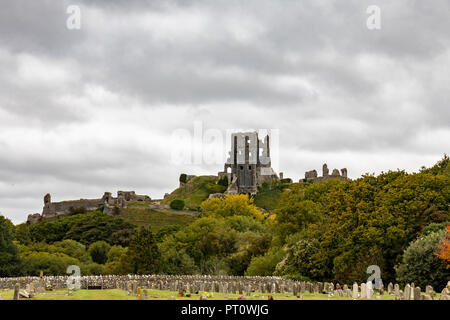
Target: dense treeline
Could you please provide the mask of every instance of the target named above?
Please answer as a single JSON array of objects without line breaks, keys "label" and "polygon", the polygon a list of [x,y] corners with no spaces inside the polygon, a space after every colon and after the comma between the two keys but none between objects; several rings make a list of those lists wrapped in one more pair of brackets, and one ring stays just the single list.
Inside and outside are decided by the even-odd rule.
[{"label": "dense treeline", "polygon": [[379,265],[383,281],[413,282],[422,287],[429,284],[439,288],[450,279],[448,244],[450,217],[450,159],[446,156],[432,168],[424,168],[418,173],[408,174],[403,171],[393,171],[377,175],[365,175],[358,179],[350,181],[329,180],[318,184],[284,182],[273,190],[266,185],[266,193],[272,197],[279,194],[274,211],[270,214],[257,208],[251,199],[244,195],[210,199],[201,204],[201,216],[188,226],[166,226],[154,234],[146,229],[138,229],[123,220],[96,212],[68,216],[54,221],[46,221],[33,225],[13,225],[6,219],[0,216],[0,275],[38,274],[41,269],[48,274],[64,274],[67,265],[78,264],[84,274],[116,274],[139,273],[188,274],[276,275],[300,279],[349,283],[367,280],[366,270],[369,265]]}]

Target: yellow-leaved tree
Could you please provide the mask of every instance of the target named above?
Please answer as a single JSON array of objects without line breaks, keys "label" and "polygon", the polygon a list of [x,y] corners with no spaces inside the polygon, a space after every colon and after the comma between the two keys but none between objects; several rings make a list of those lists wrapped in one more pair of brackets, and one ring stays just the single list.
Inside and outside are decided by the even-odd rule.
[{"label": "yellow-leaved tree", "polygon": [[212,198],[204,201],[201,205],[202,216],[207,217],[228,217],[236,215],[247,216],[252,216],[259,220],[263,220],[266,218],[266,214],[261,211],[253,204],[253,199],[248,196],[243,194],[237,195],[228,194],[221,198]]}]

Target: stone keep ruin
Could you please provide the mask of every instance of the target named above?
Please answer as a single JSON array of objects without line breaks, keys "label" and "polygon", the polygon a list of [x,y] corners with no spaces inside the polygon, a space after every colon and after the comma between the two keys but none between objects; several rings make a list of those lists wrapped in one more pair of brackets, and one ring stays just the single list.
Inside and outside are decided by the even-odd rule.
[{"label": "stone keep ruin", "polygon": [[339,169],[333,169],[332,173],[330,176],[329,171],[327,164],[324,164],[322,168],[323,173],[322,176],[318,176],[317,171],[313,170],[305,172],[305,180],[315,182],[313,183],[325,181],[331,179],[333,179],[348,180],[347,173],[347,168],[343,168],[339,173]]},{"label": "stone keep ruin", "polygon": [[124,208],[127,206],[127,202],[132,201],[151,201],[150,197],[146,195],[138,195],[133,191],[118,191],[115,199],[110,192],[105,192],[102,198],[96,199],[85,199],[57,202],[52,202],[50,193],[44,196],[44,205],[42,214],[36,213],[28,216],[27,222],[31,224],[39,222],[40,220],[52,217],[69,214],[75,209],[82,208],[87,211],[101,209],[104,213],[113,214],[114,212],[114,208]]},{"label": "stone keep ruin", "polygon": [[224,166],[224,171],[218,173],[219,178],[227,177],[229,186],[226,194],[256,194],[258,189],[264,182],[269,183],[279,179],[277,175],[271,167],[270,148],[269,134],[266,136],[263,141],[258,138],[258,132],[241,132],[231,134],[231,149],[227,161]]}]

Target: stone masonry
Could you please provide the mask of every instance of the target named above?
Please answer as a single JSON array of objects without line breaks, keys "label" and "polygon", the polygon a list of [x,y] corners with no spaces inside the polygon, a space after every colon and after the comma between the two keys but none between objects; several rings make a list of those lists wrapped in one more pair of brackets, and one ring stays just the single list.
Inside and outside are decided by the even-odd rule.
[{"label": "stone masonry", "polygon": [[226,176],[228,179],[228,186],[227,194],[256,194],[258,189],[264,182],[269,183],[279,179],[277,175],[271,167],[270,148],[269,134],[266,136],[263,141],[258,138],[257,132],[240,132],[231,134],[231,150],[229,153],[230,156],[224,166],[224,171],[219,173],[219,178]]},{"label": "stone masonry", "polygon": [[88,211],[93,210],[102,209],[102,211],[109,214],[113,214],[114,207],[125,208],[128,201],[151,201],[150,197],[146,195],[138,195],[133,191],[117,191],[117,197],[113,197],[110,192],[105,192],[102,198],[96,199],[85,199],[57,202],[52,202],[51,195],[47,193],[44,197],[44,205],[42,213],[31,214],[28,216],[27,223],[31,224],[39,222],[40,220],[52,217],[69,214],[73,209],[82,208]]},{"label": "stone masonry", "polygon": [[333,179],[348,180],[347,173],[347,168],[343,168],[340,172],[338,169],[333,169],[333,170],[330,176],[329,171],[327,164],[324,164],[322,168],[322,172],[323,172],[322,176],[318,176],[317,171],[313,170],[305,172],[305,179],[311,181],[315,182],[313,183],[325,181],[331,179]]}]

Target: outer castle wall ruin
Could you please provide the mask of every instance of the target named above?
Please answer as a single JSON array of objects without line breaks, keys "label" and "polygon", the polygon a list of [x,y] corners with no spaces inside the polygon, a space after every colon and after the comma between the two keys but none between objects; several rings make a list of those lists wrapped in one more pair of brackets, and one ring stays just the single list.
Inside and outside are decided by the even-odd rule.
[{"label": "outer castle wall ruin", "polygon": [[133,191],[117,191],[117,197],[113,197],[110,192],[105,192],[102,198],[94,199],[85,199],[56,202],[52,202],[50,193],[44,196],[44,206],[41,214],[37,213],[28,215],[27,223],[31,224],[36,223],[43,219],[70,214],[73,209],[82,208],[88,211],[102,209],[103,213],[114,214],[114,208],[124,208],[127,206],[127,202],[132,201],[151,201],[150,197],[146,195],[138,195]]}]

